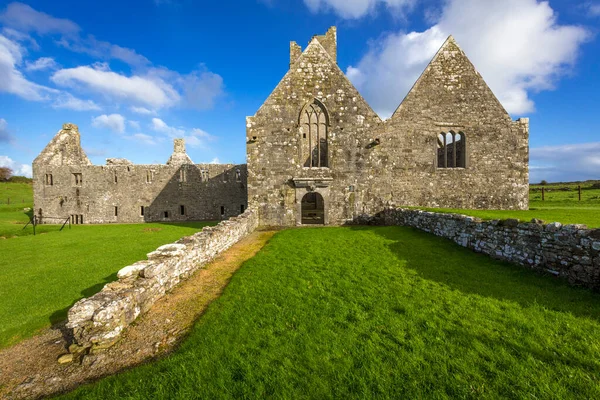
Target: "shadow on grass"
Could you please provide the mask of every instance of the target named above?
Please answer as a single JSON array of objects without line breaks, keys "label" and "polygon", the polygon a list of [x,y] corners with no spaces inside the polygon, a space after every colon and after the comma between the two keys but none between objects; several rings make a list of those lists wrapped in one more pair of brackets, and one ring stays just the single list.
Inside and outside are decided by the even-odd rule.
[{"label": "shadow on grass", "polygon": [[73,307],[74,304],[82,298],[90,297],[97,293],[101,291],[106,284],[117,280],[117,272],[103,278],[101,282],[83,290],[80,292],[82,297],[80,299],[76,300],[70,305],[60,310],[55,311],[49,318],[50,324],[54,325],[63,321],[67,318],[67,314],[69,309]]},{"label": "shadow on grass", "polygon": [[415,271],[424,279],[442,284],[454,290],[499,300],[515,302],[523,307],[540,306],[549,310],[570,313],[575,316],[589,318],[600,322],[600,294],[587,289],[572,286],[562,279],[540,273],[515,264],[497,260],[462,247],[449,240],[410,227],[358,227],[351,228],[371,230],[390,241],[389,248],[399,259],[406,261],[406,267]]}]

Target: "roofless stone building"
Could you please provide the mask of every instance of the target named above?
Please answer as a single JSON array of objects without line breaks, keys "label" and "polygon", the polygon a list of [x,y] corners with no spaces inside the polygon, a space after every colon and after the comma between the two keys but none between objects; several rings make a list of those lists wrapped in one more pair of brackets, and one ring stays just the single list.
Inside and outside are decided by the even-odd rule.
[{"label": "roofless stone building", "polygon": [[183,141],[175,141],[175,151],[166,165],[133,165],[125,160],[108,159],[106,166],[92,166],[81,148],[76,125],[66,124],[33,164],[35,213],[45,221],[44,216],[71,216],[74,223],[169,221],[223,218],[241,213],[247,204],[257,207],[262,225],[342,224],[363,215],[373,215],[388,205],[491,209],[528,209],[528,119],[513,121],[452,37],[448,38],[392,116],[384,122],[368,105],[337,65],[337,30],[332,26],[325,35],[314,36],[304,51],[293,41],[290,46],[290,66],[287,73],[255,115],[246,119],[248,165],[194,165],[185,152]]}]

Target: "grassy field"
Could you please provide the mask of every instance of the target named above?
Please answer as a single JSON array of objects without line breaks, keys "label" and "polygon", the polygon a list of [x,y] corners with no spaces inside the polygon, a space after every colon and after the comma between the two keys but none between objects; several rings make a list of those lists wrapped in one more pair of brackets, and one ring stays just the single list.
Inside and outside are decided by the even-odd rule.
[{"label": "grassy field", "polygon": [[210,223],[163,224],[159,223],[145,224],[99,225],[79,225],[63,231],[34,236],[18,237],[0,241],[0,294],[0,347],[4,347],[31,335],[41,328],[65,319],[67,310],[76,301],[100,291],[105,284],[116,279],[116,271],[134,262],[145,258],[146,254],[161,245],[172,242],[184,236],[192,234]]},{"label": "grassy field", "polygon": [[319,398],[411,398],[533,399],[600,398],[600,295],[571,287],[559,280],[477,254],[438,237],[405,227],[346,227],[285,230],[277,234],[258,255],[244,264],[221,296],[198,321],[188,339],[169,357],[106,379],[65,396],[69,399],[125,398],[130,399],[162,398],[177,399],[200,398]]},{"label": "grassy field", "polygon": [[[593,228],[600,228],[600,189],[591,188],[593,184],[599,184],[598,180],[578,183],[561,183],[544,185],[545,190],[544,201],[542,201],[541,185],[531,185],[529,210],[475,210],[432,208],[423,208],[430,211],[465,214],[488,220],[513,218],[527,222],[534,218],[543,220],[547,222],[560,222],[564,224],[585,224]],[[577,186],[582,186],[582,200],[579,202]]]}]

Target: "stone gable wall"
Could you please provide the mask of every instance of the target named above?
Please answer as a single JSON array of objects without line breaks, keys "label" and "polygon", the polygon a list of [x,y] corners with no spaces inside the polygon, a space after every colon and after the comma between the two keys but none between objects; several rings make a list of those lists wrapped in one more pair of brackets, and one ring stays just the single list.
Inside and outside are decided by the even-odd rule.
[{"label": "stone gable wall", "polygon": [[563,225],[556,223],[545,224],[540,221],[525,223],[512,219],[501,221],[484,221],[470,216],[429,212],[420,210],[388,208],[371,218],[367,218],[361,221],[374,224],[410,226],[451,240],[462,246],[498,259],[504,260],[534,269],[538,271],[550,273],[566,279],[572,284],[598,290],[600,286],[600,229],[590,229],[585,225]]},{"label": "stone gable wall", "polygon": [[69,352],[80,354],[89,351],[97,351],[111,346],[118,341],[125,329],[140,315],[148,311],[157,300],[163,296],[181,281],[212,260],[218,255],[254,231],[258,225],[258,213],[253,209],[248,209],[242,214],[220,223],[213,227],[207,227],[195,234],[181,239],[174,243],[165,245],[148,254],[148,259],[123,268],[118,273],[118,280],[108,284],[99,293],[79,301],[69,310],[67,328],[72,331],[74,342]]},{"label": "stone gable wall", "polygon": [[[290,69],[255,115],[247,119],[248,202],[258,207],[263,225],[297,226],[301,199],[308,190],[315,190],[325,198],[325,224],[342,224],[364,214],[371,215],[390,205],[490,209],[528,209],[528,145],[529,123],[527,119],[513,121],[454,40],[449,38],[391,118],[383,122],[361,96],[330,55],[335,47],[335,35],[331,32],[324,36],[315,36],[305,50],[297,57],[298,47],[293,44]],[[316,100],[324,105],[329,116],[328,137],[329,168],[309,168],[303,166],[301,140],[300,113],[305,105]],[[463,132],[466,137],[467,168],[437,168],[437,134],[450,131]],[[308,180],[307,189],[296,185],[296,180]],[[319,180],[329,182],[319,188]]]}]

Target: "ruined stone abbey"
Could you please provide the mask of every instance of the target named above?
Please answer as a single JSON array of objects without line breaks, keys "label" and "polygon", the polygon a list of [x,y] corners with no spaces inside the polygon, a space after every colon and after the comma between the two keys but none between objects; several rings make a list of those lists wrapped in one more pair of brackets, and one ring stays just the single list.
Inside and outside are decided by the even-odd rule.
[{"label": "ruined stone abbey", "polygon": [[528,119],[513,121],[452,37],[446,41],[392,116],[384,121],[372,110],[336,64],[337,44],[336,29],[332,26],[325,35],[315,36],[304,50],[293,41],[290,46],[289,70],[259,110],[246,120],[247,165],[196,165],[187,157],[183,140],[176,140],[173,155],[165,165],[134,165],[125,159],[109,159],[104,166],[93,166],[80,146],[80,137],[76,125],[66,124],[33,162],[35,215],[43,223],[57,223],[56,218],[70,218],[72,223],[215,220],[240,214],[249,206],[257,209],[261,225],[288,226],[311,224],[340,225],[379,212],[389,205],[489,209],[528,209]]}]

